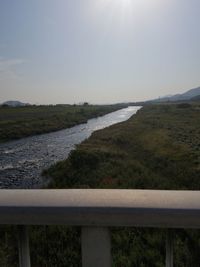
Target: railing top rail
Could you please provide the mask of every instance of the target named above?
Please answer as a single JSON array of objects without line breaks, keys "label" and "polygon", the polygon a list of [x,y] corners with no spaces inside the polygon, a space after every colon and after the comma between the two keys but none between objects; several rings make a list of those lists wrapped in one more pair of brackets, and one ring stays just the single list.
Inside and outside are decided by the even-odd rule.
[{"label": "railing top rail", "polygon": [[155,190],[146,190],[96,189],[66,189],[50,190],[46,189],[42,190],[0,190],[0,224],[31,224],[29,225],[55,224],[99,226],[130,226],[153,227],[193,228],[200,228],[200,191],[177,191]]}]

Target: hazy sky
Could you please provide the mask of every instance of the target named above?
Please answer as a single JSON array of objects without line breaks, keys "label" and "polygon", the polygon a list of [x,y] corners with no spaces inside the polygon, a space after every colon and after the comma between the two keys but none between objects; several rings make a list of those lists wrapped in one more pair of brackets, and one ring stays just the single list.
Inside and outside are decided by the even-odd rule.
[{"label": "hazy sky", "polygon": [[0,102],[7,100],[20,100],[33,103],[75,103],[85,101],[96,103],[105,103],[143,100],[180,92],[200,85],[200,0],[194,0],[0,0]]}]

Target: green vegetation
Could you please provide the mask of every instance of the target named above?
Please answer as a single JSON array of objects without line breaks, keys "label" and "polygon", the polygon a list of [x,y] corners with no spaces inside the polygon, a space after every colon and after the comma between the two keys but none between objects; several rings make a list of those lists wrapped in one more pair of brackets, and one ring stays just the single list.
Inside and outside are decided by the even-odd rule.
[{"label": "green vegetation", "polygon": [[71,127],[78,124],[87,122],[87,120],[95,117],[104,115],[107,113],[115,111],[121,108],[125,107],[125,105],[88,105],[88,102],[81,106],[77,105],[67,105],[45,106],[35,106],[15,107],[10,107],[0,106],[0,142],[4,142],[9,140],[16,139],[29,136],[58,130],[66,128]]},{"label": "green vegetation", "polygon": [[58,188],[141,188],[152,189],[200,189],[199,171],[200,165],[200,106],[196,105],[192,105],[185,108],[175,104],[173,105],[160,105],[146,106],[135,115],[127,121],[120,123],[99,131],[94,132],[90,138],[78,146],[76,150],[71,152],[70,156],[67,160],[57,163],[44,173],[52,177],[51,187]]},{"label": "green vegetation", "polygon": [[[200,141],[199,137],[200,131],[200,105],[198,103],[188,105],[172,104],[154,105],[146,106],[135,115],[127,121],[93,133],[91,137],[78,146],[76,150],[72,151],[68,159],[56,164],[44,172],[45,176],[51,177],[50,188],[123,188],[168,189],[200,189]],[[113,267],[165,267],[165,230],[133,228],[113,228],[112,233],[112,245]],[[80,229],[64,227],[32,227],[31,243],[33,267],[42,266],[57,266],[62,267],[67,266],[80,267]],[[198,230],[175,230],[175,267],[199,267],[200,234]]]}]

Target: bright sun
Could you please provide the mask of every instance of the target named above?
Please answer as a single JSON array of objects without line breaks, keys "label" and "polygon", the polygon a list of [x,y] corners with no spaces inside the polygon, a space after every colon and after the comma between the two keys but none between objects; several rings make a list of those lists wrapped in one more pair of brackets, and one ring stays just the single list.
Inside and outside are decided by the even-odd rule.
[{"label": "bright sun", "polygon": [[127,5],[131,3],[131,0],[117,0],[123,4],[126,4]]},{"label": "bright sun", "polygon": [[125,4],[130,4],[131,2],[131,0],[121,0],[121,2],[123,2]]},{"label": "bright sun", "polygon": [[130,5],[133,0],[112,0],[110,1],[114,2],[119,5],[119,4],[125,7]]},{"label": "bright sun", "polygon": [[93,18],[96,20],[97,16],[98,13],[102,19],[102,14],[104,14],[104,20],[105,22],[107,17],[108,18],[108,22],[111,23],[119,23],[122,25],[136,25],[135,21],[148,19],[148,17],[153,15],[165,5],[163,4],[167,2],[170,0],[161,0],[163,1],[157,0],[97,0],[95,1],[91,0],[91,3],[93,3],[93,8],[91,9]]}]

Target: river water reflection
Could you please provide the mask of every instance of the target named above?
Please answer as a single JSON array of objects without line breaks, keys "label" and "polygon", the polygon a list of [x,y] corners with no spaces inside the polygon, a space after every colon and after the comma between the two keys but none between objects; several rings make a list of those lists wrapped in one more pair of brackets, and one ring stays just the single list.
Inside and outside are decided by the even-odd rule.
[{"label": "river water reflection", "polygon": [[69,152],[75,148],[75,145],[80,143],[90,136],[95,131],[126,120],[136,113],[141,107],[131,107],[133,106],[107,114],[104,116],[88,120],[88,122],[74,127],[55,132],[25,138],[15,141],[8,142],[0,145],[0,188],[37,188],[42,186],[43,180],[41,177],[41,171],[57,161],[63,160],[68,157]]}]

